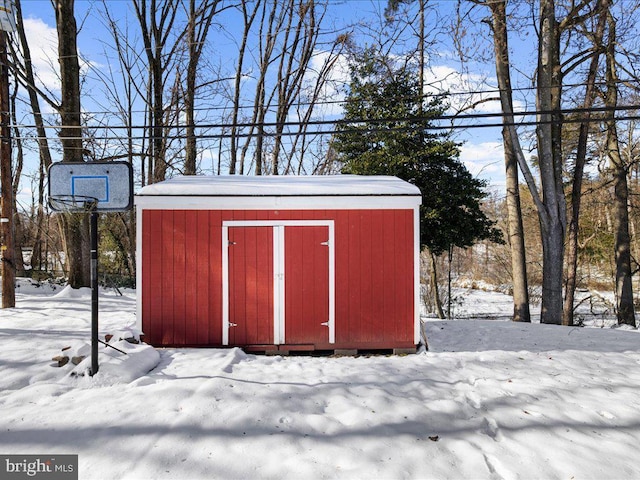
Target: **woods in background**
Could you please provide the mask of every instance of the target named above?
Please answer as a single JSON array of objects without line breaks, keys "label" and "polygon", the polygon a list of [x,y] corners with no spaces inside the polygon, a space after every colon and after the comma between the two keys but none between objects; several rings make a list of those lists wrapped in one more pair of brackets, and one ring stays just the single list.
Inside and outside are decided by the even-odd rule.
[{"label": "woods in background", "polygon": [[[441,262],[448,279],[471,277],[509,286],[514,298],[514,320],[529,321],[530,292],[540,288],[542,323],[574,324],[575,291],[584,287],[613,289],[619,322],[635,326],[633,278],[638,269],[637,219],[638,159],[636,115],[638,104],[637,1],[618,6],[607,0],[525,2],[394,0],[373,3],[359,15],[337,13],[345,5],[311,0],[202,1],[178,0],[119,2],[117,9],[107,0],[79,6],[72,0],[53,1],[57,47],[53,81],[34,65],[21,1],[15,4],[17,31],[9,36],[14,187],[31,192],[29,200],[15,203],[16,270],[39,278],[62,275],[76,288],[88,284],[85,219],[51,214],[46,206],[46,174],[51,162],[126,159],[134,166],[137,187],[182,174],[288,175],[360,172],[338,146],[356,128],[361,136],[385,129],[396,129],[394,140],[407,146],[413,139],[444,135],[454,151],[465,143],[456,139],[482,122],[500,127],[503,158],[505,185],[497,195],[470,181],[463,191],[480,188],[473,196],[485,219],[499,227],[507,244],[485,243],[499,235],[470,235],[471,240],[433,249],[431,272]],[[398,101],[383,107],[384,116],[366,124],[365,110],[349,112],[346,101],[357,69],[366,85],[366,61],[389,66],[389,59],[405,66],[415,84],[395,91]],[[101,224],[102,269],[120,283],[132,284],[135,276],[135,233],[133,213],[105,214]],[[402,173],[407,165],[406,149],[391,148],[376,160],[390,172]],[[451,204],[452,192],[422,187],[426,206],[432,200]],[[462,237],[454,222],[442,222],[439,233]],[[397,77],[397,70],[380,68],[378,85]],[[447,155],[430,159],[434,168],[445,168]],[[378,137],[371,149],[392,140]],[[101,35],[84,27],[99,24]],[[86,44],[100,45],[85,55]],[[492,112],[486,119],[476,113]]]}]

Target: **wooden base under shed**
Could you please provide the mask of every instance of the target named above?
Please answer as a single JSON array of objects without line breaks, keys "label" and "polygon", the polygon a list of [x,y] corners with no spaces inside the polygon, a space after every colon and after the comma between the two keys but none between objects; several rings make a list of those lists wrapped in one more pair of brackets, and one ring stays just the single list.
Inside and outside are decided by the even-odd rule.
[{"label": "wooden base under shed", "polygon": [[252,345],[241,348],[248,353],[263,353],[266,355],[299,355],[322,356],[349,356],[372,355],[400,355],[415,354],[418,348],[413,345],[408,347],[398,348],[373,348],[370,346],[359,348],[337,348],[325,345],[322,349],[312,345],[304,344],[306,345]]}]

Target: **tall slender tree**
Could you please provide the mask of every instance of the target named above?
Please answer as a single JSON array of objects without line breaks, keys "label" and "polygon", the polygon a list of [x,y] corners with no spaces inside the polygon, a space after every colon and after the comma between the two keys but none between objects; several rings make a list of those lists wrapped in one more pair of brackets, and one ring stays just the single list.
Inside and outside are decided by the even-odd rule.
[{"label": "tall slender tree", "polygon": [[39,91],[36,85],[36,78],[33,67],[30,48],[27,41],[22,12],[21,2],[17,1],[15,5],[17,30],[18,47],[19,51],[13,51],[13,57],[14,71],[19,82],[28,92],[29,102],[35,125],[38,148],[39,163],[36,217],[36,224],[32,246],[31,269],[40,270],[46,263],[45,254],[45,228],[44,195],[46,176],[48,169],[52,162],[51,154],[47,135],[40,104],[40,97],[44,98],[51,106],[57,109],[58,105],[45,94]]},{"label": "tall slender tree", "polygon": [[0,148],[0,184],[2,188],[0,214],[4,221],[0,229],[2,236],[2,246],[0,271],[2,276],[2,308],[10,308],[15,307],[15,279],[16,275],[15,248],[14,212],[11,138],[10,115],[9,77],[7,32],[0,31],[0,131],[1,135]]},{"label": "tall slender tree", "polygon": [[214,17],[219,11],[220,0],[207,0],[200,2],[193,0],[188,0],[188,16],[186,38],[188,54],[188,60],[185,77],[184,101],[186,132],[185,159],[183,172],[187,175],[196,175],[197,143],[195,121],[195,101],[198,88],[197,81],[197,71],[209,31]]},{"label": "tall slender tree", "polygon": [[606,152],[611,164],[614,188],[614,215],[616,282],[616,302],[618,323],[630,325],[636,328],[632,283],[631,278],[632,274],[628,208],[629,190],[627,180],[628,169],[621,155],[615,112],[618,104],[618,87],[619,81],[615,56],[617,39],[616,32],[616,21],[612,14],[607,9],[608,37],[606,53],[606,81],[605,104],[607,108],[606,119]]},{"label": "tall slender tree", "polygon": [[165,179],[168,167],[166,155],[165,118],[164,90],[170,65],[174,60],[178,43],[169,44],[177,14],[178,0],[169,0],[162,2],[155,0],[132,0],[141,32],[147,61],[148,75],[147,94],[146,99],[148,111],[148,135],[150,149],[147,168],[148,183],[154,183]]},{"label": "tall slender tree", "polygon": [[[243,23],[242,34],[238,52],[232,97],[232,108],[230,134],[230,159],[229,174],[244,173],[245,165],[244,157],[246,150],[242,148],[242,154],[238,159],[238,147],[240,131],[238,124],[240,118],[241,96],[242,80],[244,76],[245,62],[245,56],[247,53],[250,33],[252,29],[254,22],[262,6],[263,0],[257,0],[254,2],[249,3],[242,1],[239,7],[242,13]],[[252,7],[251,11],[248,7]]]},{"label": "tall slender tree", "polygon": [[537,92],[537,119],[536,136],[542,195],[535,195],[540,224],[543,253],[543,275],[541,317],[541,323],[560,324],[562,320],[563,304],[563,288],[564,244],[567,220],[566,203],[563,186],[563,175],[561,121],[561,100],[562,78],[560,55],[560,31],[556,13],[555,0],[541,0],[539,10],[539,29],[538,62],[536,78]]},{"label": "tall slender tree", "polygon": [[493,36],[496,74],[504,123],[502,134],[504,145],[507,213],[508,217],[508,234],[511,258],[514,306],[513,315],[513,320],[520,322],[531,322],[530,316],[525,243],[520,196],[518,168],[518,156],[522,151],[516,129],[512,94],[508,40],[506,2],[494,2],[490,1],[485,3],[491,9],[491,28]]},{"label": "tall slender tree", "polygon": [[[58,37],[58,55],[60,68],[61,88],[61,100],[59,110],[61,121],[61,126],[59,135],[63,150],[63,161],[70,162],[83,162],[83,148],[80,101],[80,67],[77,46],[77,38],[78,32],[75,17],[75,5],[74,0],[55,0],[55,12]],[[60,217],[64,226],[66,253],[68,268],[68,282],[74,288],[89,286],[91,279],[89,237],[89,220],[87,215],[81,214],[66,214]]]},{"label": "tall slender tree", "polygon": [[600,70],[599,65],[602,54],[602,44],[604,36],[609,0],[599,0],[596,9],[598,13],[595,30],[586,24],[584,28],[587,32],[587,37],[591,37],[592,46],[587,53],[590,59],[585,82],[585,94],[582,106],[584,111],[580,115],[581,119],[575,151],[575,156],[571,196],[571,213],[568,226],[566,259],[567,263],[567,275],[563,311],[563,325],[569,326],[574,324],[574,315],[575,293],[578,281],[577,273],[579,256],[579,227],[584,171],[587,161],[587,155],[589,136],[592,129],[591,124],[591,110],[597,97],[598,92],[596,84]]},{"label": "tall slender tree", "polygon": [[277,176],[280,172],[280,155],[282,148],[283,133],[285,128],[285,123],[292,110],[295,102],[299,99],[305,76],[312,60],[319,33],[317,18],[317,7],[314,0],[312,0],[297,6],[292,2],[287,8],[291,9],[289,13],[283,39],[284,47],[279,61],[275,94],[277,98],[275,135],[272,157],[271,173]]}]

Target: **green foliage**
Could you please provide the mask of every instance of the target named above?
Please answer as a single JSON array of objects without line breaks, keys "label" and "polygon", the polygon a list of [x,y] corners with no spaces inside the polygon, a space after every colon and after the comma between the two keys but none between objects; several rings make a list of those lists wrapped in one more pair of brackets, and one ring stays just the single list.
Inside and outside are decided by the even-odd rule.
[{"label": "green foliage", "polygon": [[421,97],[417,73],[407,66],[395,67],[390,59],[378,56],[373,50],[368,50],[351,69],[351,80],[346,103],[344,122],[339,125],[333,146],[341,161],[343,173],[374,175],[394,175],[416,185],[422,191],[423,201],[421,208],[421,244],[437,256],[455,246],[465,248],[484,238],[502,243],[501,233],[481,210],[481,200],[486,197],[484,181],[473,178],[459,158],[459,145],[452,141],[443,133],[434,133],[431,121],[445,110],[445,104],[438,97],[426,103]]}]

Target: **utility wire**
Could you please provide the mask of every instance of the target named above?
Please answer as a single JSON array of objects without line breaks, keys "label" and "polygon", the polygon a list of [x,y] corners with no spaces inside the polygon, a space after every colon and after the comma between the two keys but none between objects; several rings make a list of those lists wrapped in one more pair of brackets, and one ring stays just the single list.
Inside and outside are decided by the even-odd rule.
[{"label": "utility wire", "polygon": [[[423,95],[423,99],[447,98],[459,96],[474,97],[480,97],[495,94],[499,94],[506,89],[492,88],[491,89],[462,91],[428,93]],[[341,105],[346,103],[345,99],[340,100],[300,101],[295,103],[290,106],[295,107],[316,106],[320,107],[324,106]],[[229,111],[234,109],[243,110],[254,109],[256,106],[247,104],[234,107],[233,105],[221,106],[209,106],[195,107],[193,111]],[[507,91],[514,92],[538,91],[541,87],[533,86],[528,87],[513,87]],[[97,115],[105,115],[114,114],[114,110],[95,110],[97,111],[85,112],[81,114],[90,116]],[[619,79],[614,83],[622,85],[626,85],[634,83],[639,83],[637,79]],[[584,83],[577,83],[573,84],[565,84],[562,88],[581,88],[587,85]],[[137,114],[142,114],[147,112],[144,110],[131,110],[130,113]],[[598,81],[594,85],[606,85],[606,81]],[[430,83],[432,85],[446,80],[446,79],[434,81]],[[270,111],[278,107],[269,107]],[[635,89],[640,91],[640,85]]]},{"label": "utility wire", "polygon": [[[492,128],[508,126],[534,126],[557,123],[557,120],[550,119],[548,120],[535,120],[519,122],[499,122],[478,124],[456,125],[432,125],[425,127],[418,125],[409,126],[379,127],[356,128],[352,127],[337,129],[293,131],[271,132],[260,131],[231,133],[203,133],[195,135],[199,139],[255,138],[289,137],[294,136],[314,136],[357,133],[404,132],[423,130],[459,130],[483,128]],[[82,137],[86,140],[102,141],[115,140],[152,140],[156,137],[139,135],[137,136],[100,136]],[[561,121],[563,123],[600,122],[602,119],[592,119],[569,118]],[[640,114],[621,117],[614,117],[614,121],[640,120]],[[12,139],[31,140],[36,140],[43,137],[31,136],[13,136]],[[187,135],[180,134],[166,135],[175,140],[187,139]],[[58,137],[59,140],[66,140],[77,139],[77,137]],[[182,127],[171,127],[171,131]]]},{"label": "utility wire", "polygon": [[[411,126],[400,125],[396,127],[390,126],[379,130],[384,131],[400,129],[406,129],[413,130],[483,128],[506,126],[528,126],[549,123],[601,122],[603,118],[597,117],[584,118],[581,116],[602,113],[635,112],[640,111],[640,105],[628,105],[624,106],[579,108],[572,108],[557,110],[545,110],[519,111],[507,114],[501,112],[460,114],[446,114],[418,117],[394,117],[375,119],[362,118],[352,119],[318,120],[287,122],[238,123],[234,124],[226,123],[163,125],[159,128],[172,130],[190,127],[201,129],[220,129],[275,128],[279,129],[314,126],[353,126],[359,124],[368,125],[372,124],[381,125],[388,123],[402,123],[411,122],[418,125]],[[68,129],[99,130],[142,130],[153,129],[155,126],[141,125],[90,125],[80,126],[44,125],[45,129],[63,130]],[[544,120],[539,118],[534,121],[507,122],[503,121],[491,123],[472,124],[460,123],[469,120],[478,120],[511,117],[532,117],[548,116],[555,117],[549,120]],[[11,124],[11,128],[27,129],[35,128],[35,125],[25,124]],[[236,132],[235,134],[227,133],[219,135],[221,138],[234,136],[255,136]],[[617,117],[616,120],[636,120],[638,115],[627,115],[623,117]],[[448,125],[434,125],[430,122],[453,122]],[[325,132],[318,131],[313,134],[329,133],[337,133],[330,130]],[[422,122],[428,122],[430,125],[419,125]],[[274,136],[272,132],[266,136]],[[341,128],[338,132],[345,131]],[[284,136],[287,132],[282,131]]]}]

